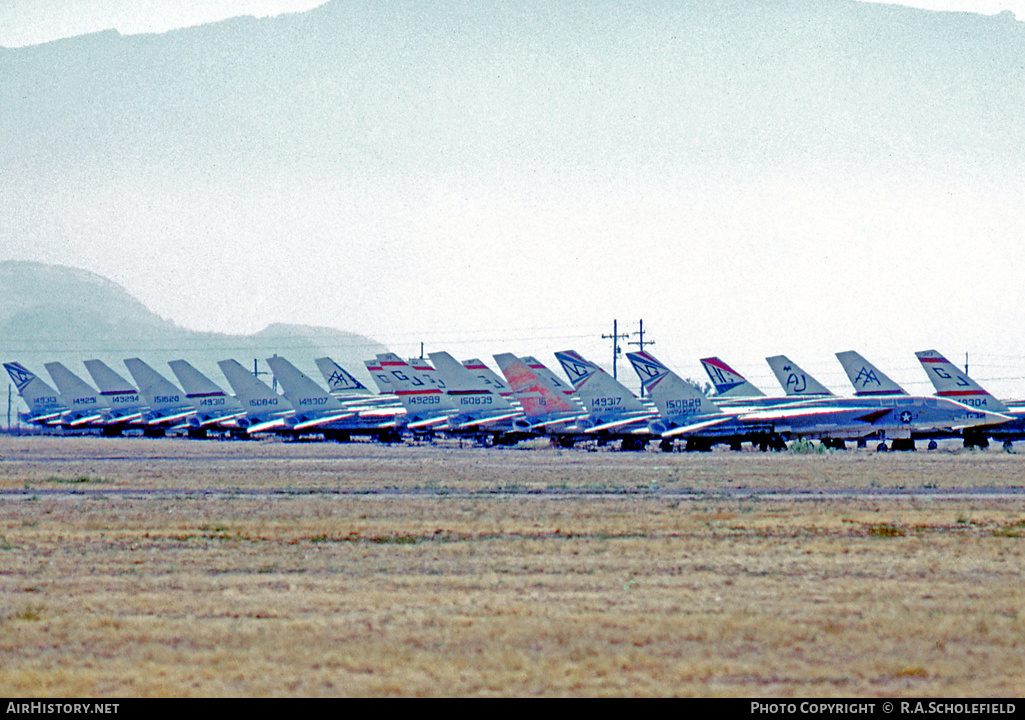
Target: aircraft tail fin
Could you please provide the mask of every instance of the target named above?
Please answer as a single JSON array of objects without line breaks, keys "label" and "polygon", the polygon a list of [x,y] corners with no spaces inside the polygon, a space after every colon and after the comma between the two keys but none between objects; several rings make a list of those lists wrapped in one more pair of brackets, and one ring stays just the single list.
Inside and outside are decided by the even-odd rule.
[{"label": "aircraft tail fin", "polygon": [[342,394],[370,394],[369,390],[356,378],[329,357],[322,357],[315,360],[317,365],[327,384],[330,392]]},{"label": "aircraft tail fin", "polygon": [[816,397],[833,396],[832,392],[804,371],[785,356],[780,355],[767,358],[766,359],[784,390],[787,396]]},{"label": "aircraft tail fin", "polygon": [[168,363],[172,371],[184,389],[187,399],[195,405],[204,422],[211,422],[229,417],[236,416],[241,412],[241,407],[237,400],[226,393],[209,378],[185,360],[178,359]]},{"label": "aircraft tail fin", "polygon": [[646,396],[656,405],[663,422],[675,426],[690,425],[694,417],[701,416],[718,417],[723,415],[723,411],[695,386],[682,378],[647,352],[627,353],[627,356],[639,377]]},{"label": "aircraft tail fin", "polygon": [[137,389],[124,378],[100,360],[91,358],[83,363],[102,395],[116,412],[130,414],[140,411],[146,406]]},{"label": "aircraft tail fin", "polygon": [[73,411],[94,413],[110,409],[105,399],[84,381],[59,362],[51,362],[44,365],[54,382],[63,400]]},{"label": "aircraft tail fin", "polygon": [[858,353],[854,351],[844,351],[835,354],[843,367],[855,389],[855,396],[902,395],[908,395],[906,391]]},{"label": "aircraft tail fin", "polygon": [[484,382],[488,386],[501,395],[507,398],[512,395],[512,391],[508,384],[504,381],[480,359],[474,358],[469,360],[463,361],[462,365],[469,371]]},{"label": "aircraft tail fin", "polygon": [[715,387],[717,396],[725,398],[744,397],[765,397],[764,393],[752,384],[718,357],[702,358],[700,361]]},{"label": "aircraft tail fin", "polygon": [[[383,353],[377,355],[381,375],[391,384],[391,392],[397,396],[407,414],[407,425],[427,420],[433,424],[441,423],[441,416],[457,411],[456,407],[444,393],[444,383],[433,377],[435,371],[418,370],[393,353]],[[385,381],[379,378],[379,384]]]},{"label": "aircraft tail fin", "polygon": [[431,352],[429,356],[438,373],[445,382],[449,397],[455,405],[465,412],[486,412],[509,411],[511,407],[507,399],[499,393],[492,382],[466,368],[447,352]]},{"label": "aircraft tail fin", "polygon": [[509,353],[504,353],[493,356],[520,403],[527,417],[535,419],[551,415],[577,413],[579,409],[571,405],[566,397],[552,388],[549,384],[540,378],[528,364],[526,360]]},{"label": "aircraft tail fin", "polygon": [[280,384],[285,395],[295,410],[302,413],[328,411],[335,413],[345,411],[344,407],[338,399],[332,396],[318,384],[284,358],[276,355],[265,360]]},{"label": "aircraft tail fin", "polygon": [[630,391],[596,364],[587,360],[574,350],[556,352],[555,356],[562,366],[587,410],[594,415],[603,416],[645,411],[649,409]]},{"label": "aircraft tail fin", "polygon": [[965,373],[935,350],[928,350],[915,353],[934,386],[937,396],[947,398],[972,407],[1003,414],[1009,410],[1005,404],[993,396]]},{"label": "aircraft tail fin", "polygon": [[49,421],[56,421],[61,415],[69,410],[57,391],[40,378],[19,363],[15,362],[4,363],[4,366],[29,409],[29,415],[25,420],[35,423],[45,423]]},{"label": "aircraft tail fin", "polygon": [[[250,420],[260,423],[272,416],[281,416],[292,412],[293,408],[287,399],[281,396],[234,359],[218,361],[218,365],[235,394],[236,398]],[[254,432],[252,426],[249,432]]]}]

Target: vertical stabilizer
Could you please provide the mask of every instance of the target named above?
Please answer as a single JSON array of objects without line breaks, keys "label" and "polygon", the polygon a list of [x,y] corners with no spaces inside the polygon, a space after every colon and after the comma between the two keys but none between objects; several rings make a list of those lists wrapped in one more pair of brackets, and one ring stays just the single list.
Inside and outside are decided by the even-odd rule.
[{"label": "vertical stabilizer", "polygon": [[36,424],[55,424],[69,409],[60,397],[58,392],[33,373],[19,363],[15,362],[4,363],[4,366],[29,410],[28,416],[22,416],[25,421]]},{"label": "vertical stabilizer", "polygon": [[218,365],[231,387],[246,416],[249,426],[246,430],[251,433],[283,427],[285,417],[293,414],[293,408],[286,398],[279,395],[234,359],[218,361]]},{"label": "vertical stabilizer", "polygon": [[752,384],[718,357],[713,357],[700,360],[716,391],[717,397],[732,398],[765,397],[764,393]]},{"label": "vertical stabilizer", "polygon": [[136,388],[124,378],[100,360],[96,359],[84,360],[85,366],[100,392],[118,418],[124,421],[139,419],[147,407]]},{"label": "vertical stabilizer", "polygon": [[928,350],[915,353],[934,386],[937,396],[951,399],[978,409],[999,413],[1009,412],[1007,406],[980,386],[965,373],[935,350]]},{"label": "vertical stabilizer", "polygon": [[854,351],[844,351],[835,354],[843,367],[855,389],[855,396],[908,395],[906,391],[858,353]]},{"label": "vertical stabilizer", "polygon": [[781,355],[766,358],[767,361],[784,390],[787,396],[810,397],[826,397],[833,396],[833,393],[786,357]]},{"label": "vertical stabilizer", "polygon": [[141,360],[137,358],[130,358],[123,361],[149,407],[149,411],[143,416],[143,420],[151,424],[163,424],[184,419],[195,414],[196,409],[187,399],[184,392]]},{"label": "vertical stabilizer", "polygon": [[109,414],[110,408],[105,399],[84,381],[59,362],[51,362],[44,365],[54,382],[63,400],[75,417],[69,421],[71,425],[81,424],[105,420]]},{"label": "vertical stabilizer", "polygon": [[228,395],[211,380],[186,361],[180,359],[168,362],[172,371],[184,389],[187,398],[197,409],[197,420],[199,425],[207,425],[240,417],[243,413],[241,406],[236,399]]}]

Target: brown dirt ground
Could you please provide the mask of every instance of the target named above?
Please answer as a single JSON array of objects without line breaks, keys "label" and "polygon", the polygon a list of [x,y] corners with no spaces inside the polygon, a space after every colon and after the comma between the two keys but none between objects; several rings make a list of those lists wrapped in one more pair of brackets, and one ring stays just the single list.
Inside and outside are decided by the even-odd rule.
[{"label": "brown dirt ground", "polygon": [[[898,497],[777,501],[725,497],[725,488],[818,489],[865,488],[1014,488],[1025,484],[1024,457],[995,450],[875,454],[864,450],[802,455],[720,451],[704,454],[431,446],[78,438],[0,437],[0,568],[0,695],[16,697],[441,695],[1018,696],[1025,691],[1024,501],[1017,499],[938,499],[914,491]],[[387,488],[414,492],[370,493]]]}]

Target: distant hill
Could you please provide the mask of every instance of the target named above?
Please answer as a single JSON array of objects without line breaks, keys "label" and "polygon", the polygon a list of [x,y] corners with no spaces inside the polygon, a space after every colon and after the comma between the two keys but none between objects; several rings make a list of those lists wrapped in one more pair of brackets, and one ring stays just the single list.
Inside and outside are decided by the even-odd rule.
[{"label": "distant hill", "polygon": [[21,168],[130,166],[223,168],[263,166],[408,169],[420,176],[426,168],[487,168],[493,165],[637,162],[779,165],[830,158],[876,167],[898,149],[915,157],[999,159],[1023,148],[1025,26],[1008,13],[997,16],[937,12],[842,0],[808,0],[797,3],[671,1],[577,4],[534,2],[377,3],[367,0],[335,0],[306,12],[261,19],[242,17],[156,35],[122,36],[112,30],[20,49],[0,49],[0,122],[8,141],[0,144],[0,160],[10,173]]},{"label": "distant hill", "polygon": [[191,331],[156,315],[112,281],[85,270],[30,262],[0,261],[0,361],[16,360],[49,381],[43,365],[47,362],[60,361],[85,380],[91,380],[81,361],[97,357],[128,378],[122,359],[138,356],[173,381],[174,377],[165,363],[176,358],[186,359],[219,384],[229,389],[215,362],[232,357],[250,368],[258,358],[260,370],[268,370],[263,360],[274,353],[284,356],[317,380],[321,380],[313,359],[329,355],[374,390],[362,360],[385,350],[384,346],[371,339],[331,328],[274,324],[253,335],[234,335]]}]

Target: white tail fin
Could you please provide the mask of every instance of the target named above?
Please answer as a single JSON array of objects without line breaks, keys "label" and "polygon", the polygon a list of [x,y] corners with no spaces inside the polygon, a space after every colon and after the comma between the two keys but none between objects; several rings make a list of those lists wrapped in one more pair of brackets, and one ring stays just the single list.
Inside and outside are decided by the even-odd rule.
[{"label": "white tail fin", "polygon": [[44,365],[54,382],[63,400],[74,413],[90,415],[89,420],[98,420],[109,413],[110,407],[101,395],[84,381],[59,362],[51,362]]},{"label": "white tail fin", "polygon": [[984,389],[962,371],[935,350],[928,350],[915,353],[936,389],[936,395],[954,400],[974,408],[1000,413],[1008,412],[1007,406]]},{"label": "white tail fin", "polygon": [[555,356],[570,379],[586,410],[602,422],[614,416],[622,416],[633,413],[650,413],[649,407],[646,406],[624,386],[605,372],[602,368],[580,356],[576,351],[556,351]]},{"label": "white tail fin", "polygon": [[833,393],[805,372],[794,363],[783,355],[770,357],[766,359],[784,390],[787,396],[813,397],[818,396],[833,396]]},{"label": "white tail fin", "polygon": [[327,384],[330,392],[345,396],[352,395],[367,395],[371,392],[357,379],[329,357],[324,357],[315,359],[315,361]]},{"label": "white tail fin", "polygon": [[347,408],[336,398],[332,396],[314,381],[284,358],[278,356],[274,356],[265,360],[280,384],[285,395],[296,412],[296,416],[291,424],[294,429],[300,430],[333,423],[356,415],[355,411]]},{"label": "white tail fin", "polygon": [[490,411],[509,411],[512,405],[494,388],[494,384],[469,370],[457,361],[448,352],[432,352],[429,356],[442,380],[445,382],[448,395],[455,405],[465,412]]},{"label": "white tail fin", "polygon": [[393,353],[384,353],[376,355],[380,366],[379,374],[383,376],[378,382],[383,384],[385,377],[392,387],[390,391],[396,395],[406,411],[407,417],[406,426],[412,429],[447,424],[448,416],[459,411],[444,393],[438,381],[421,371],[416,370],[409,364]]},{"label": "white tail fin", "polygon": [[855,389],[855,396],[902,395],[907,395],[906,391],[858,353],[853,351],[836,352],[836,355]]},{"label": "white tail fin", "polygon": [[503,396],[508,398],[512,395],[512,391],[508,384],[504,381],[480,359],[475,358],[469,360],[463,361],[462,365],[469,371],[484,382],[489,387]]},{"label": "white tail fin", "polygon": [[130,358],[123,361],[149,407],[149,412],[142,417],[145,422],[155,424],[162,424],[184,419],[195,413],[196,409],[185,397],[185,393],[138,358]]},{"label": "white tail fin", "polygon": [[764,393],[719,358],[713,357],[699,360],[709,376],[716,390],[717,396],[725,398],[764,397]]},{"label": "white tail fin", "polygon": [[730,418],[696,387],[673,372],[647,352],[627,353],[627,357],[640,378],[645,394],[658,408],[664,431],[675,429],[692,427],[696,429],[709,425],[727,421]]},{"label": "white tail fin", "polygon": [[145,403],[136,388],[124,378],[98,359],[91,359],[83,362],[86,368],[102,395],[118,417],[122,420],[138,419],[146,408]]},{"label": "white tail fin", "polygon": [[248,431],[252,432],[284,426],[283,417],[293,413],[293,408],[286,398],[280,396],[248,370],[235,360],[221,360],[218,365],[230,385],[250,424]]},{"label": "white tail fin", "polygon": [[240,404],[236,399],[228,395],[211,380],[186,361],[181,359],[170,361],[168,364],[185,391],[187,399],[197,408],[197,425],[205,425],[226,421],[237,418],[244,414]]},{"label": "white tail fin", "polygon": [[52,388],[41,379],[19,363],[13,362],[3,364],[30,411],[28,416],[24,416],[25,421],[37,424],[51,424],[57,421],[69,409],[61,399],[58,392]]}]

